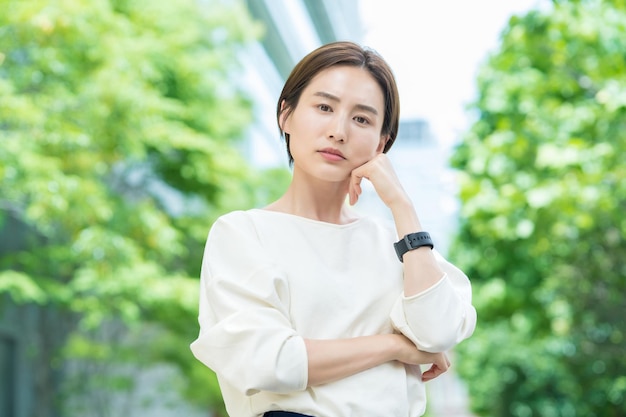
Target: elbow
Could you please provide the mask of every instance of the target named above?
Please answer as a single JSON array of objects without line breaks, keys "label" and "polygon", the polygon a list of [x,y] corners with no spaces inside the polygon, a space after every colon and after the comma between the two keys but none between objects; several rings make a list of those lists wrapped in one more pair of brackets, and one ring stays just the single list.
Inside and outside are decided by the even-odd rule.
[{"label": "elbow", "polygon": [[468,306],[464,314],[457,320],[447,325],[443,324],[432,329],[432,331],[419,340],[418,339],[416,344],[420,350],[431,352],[442,352],[450,350],[463,341],[471,336],[475,330],[477,317],[476,311],[472,306]]},{"label": "elbow", "polygon": [[299,344],[303,340],[298,338],[292,338],[291,342],[292,346],[284,349],[275,357],[270,359],[259,356],[245,369],[247,384],[243,391],[248,395],[252,395],[259,391],[264,391],[276,393],[287,393],[305,390],[308,382],[308,363],[306,357],[306,352],[303,356],[299,347],[293,346],[293,344]]},{"label": "elbow", "polygon": [[287,393],[306,389],[307,383],[307,366],[306,353],[302,339],[297,337],[291,337],[284,341],[280,347],[268,342],[263,346],[258,344],[254,350],[249,344],[244,349],[236,344],[216,346],[205,339],[197,339],[191,346],[191,350],[196,358],[217,374],[219,380],[225,382],[241,393],[250,396],[262,391],[278,393]]}]

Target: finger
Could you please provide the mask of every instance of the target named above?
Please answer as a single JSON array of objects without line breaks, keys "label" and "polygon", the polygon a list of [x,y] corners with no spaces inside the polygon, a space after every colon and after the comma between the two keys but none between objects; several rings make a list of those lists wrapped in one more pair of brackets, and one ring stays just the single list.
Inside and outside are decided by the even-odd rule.
[{"label": "finger", "polygon": [[353,175],[350,181],[349,194],[349,199],[350,205],[355,205],[358,200],[359,197],[362,192],[362,190],[360,184],[362,178],[357,176]]},{"label": "finger", "polygon": [[438,376],[437,369],[436,365],[433,365],[426,371],[422,373],[422,381],[425,382],[432,380]]},{"label": "finger", "polygon": [[349,201],[350,205],[354,205],[355,204],[356,196],[355,186],[351,179],[349,186]]},{"label": "finger", "polygon": [[422,374],[422,381],[425,382],[432,380],[436,378],[445,372],[446,370],[442,369],[438,366],[433,364],[430,368]]}]

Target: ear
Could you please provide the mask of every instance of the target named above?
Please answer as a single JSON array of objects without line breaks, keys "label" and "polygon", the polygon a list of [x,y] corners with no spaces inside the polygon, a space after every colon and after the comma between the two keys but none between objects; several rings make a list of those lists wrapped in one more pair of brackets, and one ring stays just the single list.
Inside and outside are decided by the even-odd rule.
[{"label": "ear", "polygon": [[377,148],[376,147],[376,152],[377,154],[382,153],[389,139],[389,136],[387,135],[382,135],[380,139],[380,141]]},{"label": "ear", "polygon": [[279,119],[279,126],[282,131],[287,134],[290,134],[287,130],[287,118],[285,110],[285,101],[284,99],[281,103],[281,107]]}]

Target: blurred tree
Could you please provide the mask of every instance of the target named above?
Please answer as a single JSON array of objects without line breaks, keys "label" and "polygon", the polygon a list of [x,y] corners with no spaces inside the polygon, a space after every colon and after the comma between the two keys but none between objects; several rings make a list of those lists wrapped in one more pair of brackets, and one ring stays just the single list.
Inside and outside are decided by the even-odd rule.
[{"label": "blurred tree", "polygon": [[110,390],[117,388],[131,393],[136,370],[164,362],[175,364],[185,377],[173,385],[200,404],[220,406],[221,396],[208,370],[193,358],[187,345],[197,336],[197,278],[206,234],[213,219],[226,210],[260,204],[272,196],[272,187],[287,181],[288,172],[273,171],[266,182],[242,160],[235,147],[251,120],[251,105],[236,85],[237,55],[243,46],[257,36],[258,30],[239,1],[62,0],[0,0],[0,296],[0,306],[18,305],[20,326],[35,323],[35,331],[28,338],[29,371],[38,374],[32,378],[33,417],[80,414],[84,406],[97,415],[110,415]]},{"label": "blurred tree", "polygon": [[541,416],[626,416],[626,240],[626,62],[626,2],[620,0],[559,1],[521,17],[513,17],[503,33],[500,47],[483,66],[478,79],[477,119],[455,154],[452,164],[460,170],[462,210],[460,232],[451,253],[473,280],[479,323],[474,337],[460,347],[459,371],[468,383],[474,411],[481,415],[530,417]]}]

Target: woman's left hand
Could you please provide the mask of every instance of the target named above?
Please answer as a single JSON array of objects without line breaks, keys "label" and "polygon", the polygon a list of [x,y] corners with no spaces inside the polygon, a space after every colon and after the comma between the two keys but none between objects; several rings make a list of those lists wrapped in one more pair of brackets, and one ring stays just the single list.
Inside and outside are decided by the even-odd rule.
[{"label": "woman's left hand", "polygon": [[368,179],[373,185],[378,195],[386,206],[391,207],[395,202],[402,201],[406,201],[408,197],[398,178],[396,173],[387,155],[380,153],[372,159],[364,164],[356,168],[352,171],[349,185],[349,201],[351,205],[355,205],[362,192],[361,183],[363,178]]}]

